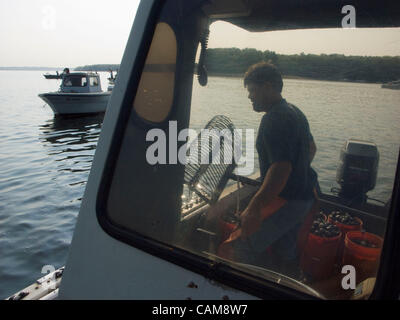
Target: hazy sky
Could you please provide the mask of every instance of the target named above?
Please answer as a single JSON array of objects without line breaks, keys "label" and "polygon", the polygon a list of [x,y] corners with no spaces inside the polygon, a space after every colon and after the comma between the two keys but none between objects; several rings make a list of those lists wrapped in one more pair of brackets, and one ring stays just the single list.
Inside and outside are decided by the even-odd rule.
[{"label": "hazy sky", "polygon": [[[140,0],[0,0],[0,66],[35,66],[74,67],[79,65],[107,63],[120,63],[138,5]],[[298,53],[339,53],[349,55],[400,55],[400,28],[381,30],[365,29],[284,31],[253,34],[226,23],[218,22],[212,25],[209,47],[251,47],[259,49],[291,54]]]}]

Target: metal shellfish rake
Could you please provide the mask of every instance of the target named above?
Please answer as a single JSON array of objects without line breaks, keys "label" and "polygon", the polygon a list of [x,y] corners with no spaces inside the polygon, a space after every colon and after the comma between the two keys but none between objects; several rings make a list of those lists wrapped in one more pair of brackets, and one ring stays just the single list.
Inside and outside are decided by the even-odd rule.
[{"label": "metal shellfish rake", "polygon": [[210,120],[205,127],[191,144],[189,150],[198,150],[188,156],[188,162],[185,167],[184,180],[190,191],[195,193],[203,200],[209,204],[213,204],[218,200],[228,181],[231,177],[236,166],[235,160],[241,155],[241,139],[235,138],[234,125],[228,117],[221,115],[217,115]]}]

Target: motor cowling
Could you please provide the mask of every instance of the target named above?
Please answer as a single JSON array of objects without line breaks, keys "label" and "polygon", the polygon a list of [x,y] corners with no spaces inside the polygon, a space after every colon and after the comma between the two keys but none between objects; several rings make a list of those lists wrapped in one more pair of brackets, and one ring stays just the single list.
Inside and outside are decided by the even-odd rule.
[{"label": "motor cowling", "polygon": [[375,143],[353,139],[348,139],[341,149],[339,167],[338,165],[336,180],[340,187],[339,197],[359,203],[365,203],[367,198],[366,193],[374,188],[376,184],[377,175],[379,160],[379,154],[378,149]]}]

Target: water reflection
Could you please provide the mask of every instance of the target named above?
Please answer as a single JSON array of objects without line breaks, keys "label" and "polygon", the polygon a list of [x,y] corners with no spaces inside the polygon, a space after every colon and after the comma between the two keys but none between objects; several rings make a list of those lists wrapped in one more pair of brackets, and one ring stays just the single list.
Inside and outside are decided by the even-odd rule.
[{"label": "water reflection", "polygon": [[48,154],[58,164],[58,171],[85,172],[90,170],[91,165],[104,117],[104,114],[97,114],[97,115],[78,117],[55,117],[49,120],[43,125],[39,127],[41,132],[39,138],[45,147]]},{"label": "water reflection", "polygon": [[[98,137],[104,117],[104,114],[96,114],[96,115],[80,117],[55,117],[49,120],[43,125],[40,128],[43,134],[43,138],[48,141],[52,143],[57,143],[62,141],[59,140],[71,137],[78,137],[82,139],[88,139],[94,136]],[[98,132],[94,132],[98,129]]]}]

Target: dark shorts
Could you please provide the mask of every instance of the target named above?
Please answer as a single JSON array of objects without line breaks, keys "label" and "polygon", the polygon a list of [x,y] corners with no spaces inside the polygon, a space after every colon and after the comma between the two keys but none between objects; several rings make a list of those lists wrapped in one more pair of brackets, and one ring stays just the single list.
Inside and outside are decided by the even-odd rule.
[{"label": "dark shorts", "polygon": [[274,253],[284,260],[289,261],[296,259],[298,254],[297,249],[297,241],[298,233],[307,215],[310,211],[314,202],[314,198],[307,200],[293,200],[289,201],[280,209],[262,222],[260,229],[245,240],[238,239],[232,242],[235,254],[235,259],[239,262],[254,264],[258,264],[259,259],[261,255],[265,255],[266,250],[270,247]]}]

